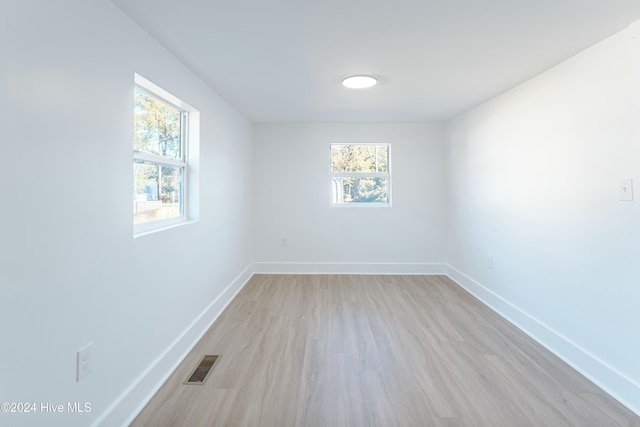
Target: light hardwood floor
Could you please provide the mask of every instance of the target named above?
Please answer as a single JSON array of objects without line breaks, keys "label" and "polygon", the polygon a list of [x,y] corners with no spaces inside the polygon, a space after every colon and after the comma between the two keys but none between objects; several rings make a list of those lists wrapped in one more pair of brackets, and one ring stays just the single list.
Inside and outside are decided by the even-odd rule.
[{"label": "light hardwood floor", "polygon": [[[640,426],[639,418],[444,276],[290,275],[255,275],[134,421],[133,427],[266,426],[280,427],[307,426],[347,427],[368,426],[488,426],[492,427],[609,426]],[[204,354],[220,355],[205,385],[182,385]]]}]

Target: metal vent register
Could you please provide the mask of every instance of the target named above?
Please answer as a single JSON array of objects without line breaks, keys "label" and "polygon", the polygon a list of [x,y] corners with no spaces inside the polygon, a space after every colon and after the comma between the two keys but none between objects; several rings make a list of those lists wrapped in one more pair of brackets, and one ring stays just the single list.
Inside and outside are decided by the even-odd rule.
[{"label": "metal vent register", "polygon": [[195,385],[204,384],[215,363],[219,357],[218,355],[205,355],[199,364],[184,383],[185,384]]}]

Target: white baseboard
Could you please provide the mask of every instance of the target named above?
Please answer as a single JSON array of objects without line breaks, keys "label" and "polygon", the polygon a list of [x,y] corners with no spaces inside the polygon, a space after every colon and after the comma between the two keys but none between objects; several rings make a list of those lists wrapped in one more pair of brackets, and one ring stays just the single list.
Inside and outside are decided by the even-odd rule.
[{"label": "white baseboard", "polygon": [[439,263],[342,263],[320,262],[254,262],[254,272],[257,274],[376,274],[399,275],[431,275],[446,274],[446,268],[445,264]]},{"label": "white baseboard", "polygon": [[186,356],[227,306],[253,275],[253,265],[251,264],[232,281],[225,289],[167,348],[120,396],[102,416],[94,423],[92,427],[105,426],[128,426]]},{"label": "white baseboard", "polygon": [[636,414],[640,415],[640,384],[633,380],[598,358],[571,340],[511,303],[452,266],[446,265],[446,274],[453,280],[481,301],[572,367],[618,401]]},{"label": "white baseboard", "polygon": [[635,413],[640,415],[640,385],[551,328],[501,297],[452,266],[442,263],[388,263],[254,262],[238,275],[227,287],[185,330],[132,384],[92,426],[127,426],[148,402],[197,342],[254,274],[378,274],[401,275],[446,275],[496,312],[571,366]]}]

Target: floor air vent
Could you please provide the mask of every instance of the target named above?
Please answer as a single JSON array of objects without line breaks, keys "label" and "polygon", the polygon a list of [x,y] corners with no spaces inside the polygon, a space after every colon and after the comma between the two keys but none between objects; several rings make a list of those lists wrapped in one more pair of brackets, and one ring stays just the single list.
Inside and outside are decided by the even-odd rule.
[{"label": "floor air vent", "polygon": [[210,372],[213,367],[219,356],[215,355],[205,355],[202,360],[192,373],[188,379],[184,384],[204,384]]}]

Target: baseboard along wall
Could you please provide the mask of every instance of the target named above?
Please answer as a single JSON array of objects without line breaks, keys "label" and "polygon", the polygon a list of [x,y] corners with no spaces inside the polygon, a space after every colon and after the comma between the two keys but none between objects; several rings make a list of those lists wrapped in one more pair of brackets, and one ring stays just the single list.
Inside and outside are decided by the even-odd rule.
[{"label": "baseboard along wall", "polygon": [[251,264],[234,279],[217,298],[212,301],[194,320],[152,363],[120,396],[91,427],[105,426],[128,426],[171,374],[240,291],[253,275],[253,265]]},{"label": "baseboard along wall", "polygon": [[580,373],[626,407],[640,416],[640,384],[617,370],[571,340],[528,313],[524,311],[457,269],[450,265],[446,265],[446,275],[490,308]]},{"label": "baseboard along wall", "polygon": [[443,263],[345,263],[323,262],[254,262],[253,269],[256,274],[379,274],[426,275],[433,275],[446,274],[446,265]]},{"label": "baseboard along wall", "polygon": [[103,426],[128,425],[142,409],[174,370],[254,274],[350,274],[413,275],[446,275],[490,308],[564,361],[632,411],[640,416],[640,385],[543,323],[452,266],[444,263],[340,263],[306,262],[285,263],[277,262],[254,262],[235,278],[227,287],[157,359],[151,364],[95,423],[94,427]]}]

